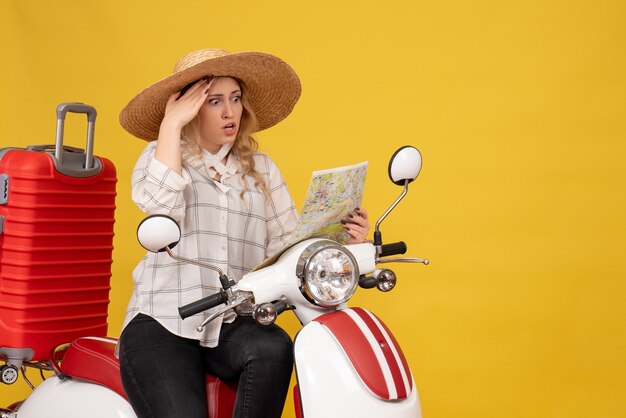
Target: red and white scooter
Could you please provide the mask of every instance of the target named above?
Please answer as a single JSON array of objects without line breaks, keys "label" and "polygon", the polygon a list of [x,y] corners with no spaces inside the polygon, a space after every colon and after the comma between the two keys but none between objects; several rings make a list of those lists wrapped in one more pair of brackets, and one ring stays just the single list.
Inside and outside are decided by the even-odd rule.
[{"label": "red and white scooter", "polygon": [[[421,418],[420,403],[414,379],[400,347],[390,331],[379,318],[365,309],[346,306],[358,287],[389,291],[395,286],[396,276],[391,270],[378,268],[380,264],[392,262],[429,263],[424,259],[392,257],[406,252],[406,245],[402,242],[383,244],[379,225],[406,194],[410,183],[417,177],[421,168],[421,156],[416,148],[407,145],[396,151],[389,162],[389,176],[394,183],[403,186],[403,192],[376,223],[373,242],[343,246],[323,238],[314,238],[299,242],[234,283],[218,267],[178,257],[170,249],[180,238],[180,229],[172,219],[160,214],[146,218],[138,228],[139,242],[150,251],[165,251],[174,258],[218,271],[223,289],[218,293],[179,309],[181,316],[186,318],[211,308],[216,308],[198,328],[202,328],[224,312],[232,310],[241,315],[252,315],[261,326],[273,323],[281,312],[292,309],[303,326],[296,336],[294,346],[297,384],[294,388],[295,411],[298,417],[312,418],[352,416],[367,417]],[[115,339],[85,337],[59,349],[55,358],[45,364],[29,365],[53,370],[55,374],[40,384],[26,400],[7,409],[0,409],[0,418],[137,418],[125,397],[119,375],[119,365],[114,355]],[[208,375],[207,386],[210,418],[231,417],[236,389]]]}]

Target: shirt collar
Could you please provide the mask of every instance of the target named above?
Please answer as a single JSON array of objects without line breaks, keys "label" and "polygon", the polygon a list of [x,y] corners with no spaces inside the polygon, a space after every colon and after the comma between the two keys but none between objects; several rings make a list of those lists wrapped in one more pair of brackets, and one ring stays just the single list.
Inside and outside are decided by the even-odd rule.
[{"label": "shirt collar", "polygon": [[[224,144],[220,149],[217,154],[213,154],[203,149],[200,156],[189,151],[187,144],[183,142],[183,159],[185,160],[185,164],[194,169],[205,177],[209,179],[213,180],[218,173],[223,177],[227,174],[232,175],[236,173],[238,169],[237,159],[228,154],[233,145],[232,143]],[[225,163],[220,162],[226,157],[227,158]]]}]

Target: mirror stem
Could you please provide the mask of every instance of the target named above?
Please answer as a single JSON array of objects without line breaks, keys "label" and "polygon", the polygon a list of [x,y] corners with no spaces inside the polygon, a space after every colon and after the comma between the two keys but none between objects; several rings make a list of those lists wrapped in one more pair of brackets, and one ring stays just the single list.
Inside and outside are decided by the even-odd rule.
[{"label": "mirror stem", "polygon": [[375,225],[374,240],[374,244],[376,247],[377,253],[381,254],[380,253],[382,242],[382,235],[380,231],[380,225],[382,222],[388,215],[398,204],[405,196],[407,193],[410,180],[406,179],[404,183],[404,188],[401,194],[396,200],[386,211],[378,220]]},{"label": "mirror stem", "polygon": [[201,267],[209,268],[210,269],[215,271],[219,273],[220,276],[224,276],[224,275],[223,271],[219,268],[215,266],[208,264],[203,263],[175,255],[171,250],[169,246],[168,245],[165,249],[169,256],[178,261],[182,261],[188,263]]}]

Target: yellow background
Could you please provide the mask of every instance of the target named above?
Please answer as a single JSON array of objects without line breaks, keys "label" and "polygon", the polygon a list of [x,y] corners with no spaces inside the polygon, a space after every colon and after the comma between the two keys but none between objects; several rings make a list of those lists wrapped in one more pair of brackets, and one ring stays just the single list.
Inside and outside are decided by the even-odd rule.
[{"label": "yellow background", "polygon": [[[1,0],[0,5],[0,148],[54,142],[55,106],[62,101],[83,101],[97,107],[96,154],[115,161],[119,177],[109,333],[117,337],[131,286],[130,272],[143,253],[133,235],[142,216],[129,198],[129,173],[144,144],[118,126],[118,112],[135,93],[169,73],[178,57],[196,48],[219,47],[234,51],[257,50],[276,54],[292,65],[302,79],[303,95],[293,114],[284,123],[258,136],[262,148],[278,162],[299,206],[303,200],[311,170],[370,161],[364,205],[376,219],[401,191],[386,180],[387,159],[400,145],[415,145],[423,152],[424,168],[404,202],[381,226],[387,241],[406,240],[410,255],[431,258],[430,267],[398,265],[399,286],[390,294],[360,291],[353,304],[370,308],[386,321],[402,345],[420,391],[424,415],[430,418],[487,417],[626,417],[626,323],[625,188],[626,3],[620,0],[566,0],[331,1],[265,0],[239,1],[75,0],[39,1]],[[66,126],[68,145],[83,145],[84,117],[71,116]],[[5,406],[28,392],[22,382],[12,387],[0,386],[0,405]],[[293,336],[298,327],[292,318],[281,319]],[[284,417],[294,416],[289,402]]]}]

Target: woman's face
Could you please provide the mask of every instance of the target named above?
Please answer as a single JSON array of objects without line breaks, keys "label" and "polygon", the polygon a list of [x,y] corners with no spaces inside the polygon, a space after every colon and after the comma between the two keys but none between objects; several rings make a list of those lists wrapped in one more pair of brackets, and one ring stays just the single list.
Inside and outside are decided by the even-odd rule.
[{"label": "woman's face", "polygon": [[200,141],[200,145],[208,151],[214,154],[218,152],[223,144],[234,142],[239,128],[243,107],[241,100],[241,89],[237,81],[232,78],[223,77],[214,80],[210,86],[206,101],[202,106],[198,114]]}]

